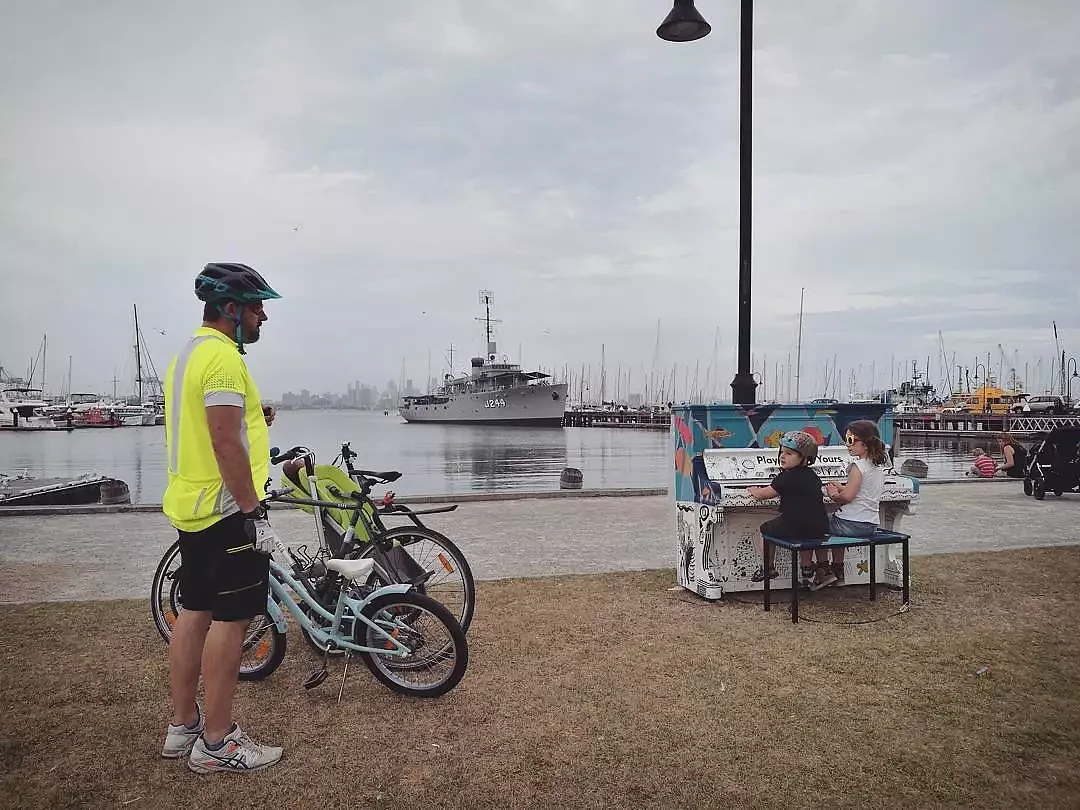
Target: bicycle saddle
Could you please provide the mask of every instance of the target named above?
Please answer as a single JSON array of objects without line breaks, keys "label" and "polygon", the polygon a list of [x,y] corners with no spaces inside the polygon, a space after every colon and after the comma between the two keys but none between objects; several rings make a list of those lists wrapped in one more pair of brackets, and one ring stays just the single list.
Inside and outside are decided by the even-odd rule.
[{"label": "bicycle saddle", "polygon": [[326,561],[326,569],[340,573],[346,580],[366,580],[371,573],[374,567],[374,561],[370,559],[353,560],[332,558]]},{"label": "bicycle saddle", "polygon": [[379,480],[383,482],[390,483],[399,479],[402,474],[397,471],[390,471],[380,472],[365,470],[354,470],[355,473],[364,477]]}]

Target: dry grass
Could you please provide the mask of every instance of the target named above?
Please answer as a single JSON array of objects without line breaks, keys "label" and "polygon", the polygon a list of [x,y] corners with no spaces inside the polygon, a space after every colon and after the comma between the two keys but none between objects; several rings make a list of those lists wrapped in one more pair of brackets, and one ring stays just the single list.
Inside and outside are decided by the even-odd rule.
[{"label": "dry grass", "polygon": [[257,737],[287,746],[281,765],[253,776],[195,776],[181,763],[157,758],[167,713],[166,655],[142,602],[109,602],[0,608],[0,691],[4,719],[0,759],[0,805],[29,807],[407,807],[806,806],[1072,806],[1080,804],[1080,643],[1078,639],[1080,548],[914,558],[914,608],[898,617],[895,592],[872,606],[862,588],[828,593],[805,601],[805,617],[828,621],[880,617],[883,621],[863,625],[791,624],[783,607],[767,616],[755,604],[707,604],[684,592],[670,592],[672,571],[482,583],[467,677],[454,692],[436,701],[397,698],[356,665],[339,706],[333,678],[311,694],[299,686],[315,660],[295,635],[285,665],[267,681],[239,688],[238,717]]}]

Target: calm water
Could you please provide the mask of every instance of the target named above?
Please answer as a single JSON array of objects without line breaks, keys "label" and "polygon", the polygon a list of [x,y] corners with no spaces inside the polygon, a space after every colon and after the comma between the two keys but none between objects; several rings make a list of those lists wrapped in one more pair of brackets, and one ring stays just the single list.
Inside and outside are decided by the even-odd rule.
[{"label": "calm water", "polygon": [[[408,425],[395,415],[348,411],[281,411],[271,431],[271,443],[284,449],[300,443],[315,449],[320,460],[330,462],[346,439],[360,455],[358,466],[370,469],[397,469],[406,474],[393,487],[400,494],[435,494],[501,490],[555,490],[563,467],[581,468],[586,488],[663,487],[670,481],[669,438],[666,431],[644,431],[609,428],[544,428]],[[26,471],[37,476],[73,476],[96,471],[126,481],[135,502],[160,502],[166,479],[164,427],[133,427],[129,428],[20,433],[0,430],[0,472],[15,473]],[[933,478],[962,476],[971,462],[971,448],[979,443],[990,450],[990,441],[934,440],[905,442],[896,464],[911,456],[927,461]]]}]

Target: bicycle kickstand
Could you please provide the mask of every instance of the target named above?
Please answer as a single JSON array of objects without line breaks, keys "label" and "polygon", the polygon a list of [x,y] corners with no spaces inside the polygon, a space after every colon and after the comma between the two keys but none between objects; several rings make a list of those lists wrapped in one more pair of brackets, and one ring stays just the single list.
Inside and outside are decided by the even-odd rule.
[{"label": "bicycle kickstand", "polygon": [[342,678],[338,695],[337,702],[340,703],[342,696],[344,687],[348,672],[349,663],[351,656],[350,652],[346,651]]}]

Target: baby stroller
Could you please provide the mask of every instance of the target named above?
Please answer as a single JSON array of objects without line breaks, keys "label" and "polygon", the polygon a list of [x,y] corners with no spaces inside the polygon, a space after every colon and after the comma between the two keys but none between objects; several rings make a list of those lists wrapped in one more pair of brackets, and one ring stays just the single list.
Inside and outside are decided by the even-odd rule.
[{"label": "baby stroller", "polygon": [[1029,461],[1025,470],[1024,493],[1039,500],[1044,499],[1047,492],[1053,492],[1059,496],[1066,492],[1080,492],[1080,427],[1056,427],[1041,437],[1031,448]]}]

